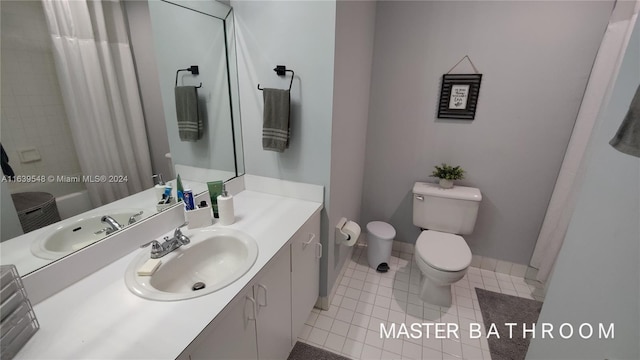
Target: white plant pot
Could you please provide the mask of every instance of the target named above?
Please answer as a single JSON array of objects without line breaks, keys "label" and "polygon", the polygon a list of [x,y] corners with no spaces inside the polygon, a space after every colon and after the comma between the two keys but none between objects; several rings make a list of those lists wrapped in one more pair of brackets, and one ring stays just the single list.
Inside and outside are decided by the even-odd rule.
[{"label": "white plant pot", "polygon": [[439,182],[440,187],[447,189],[452,188],[453,186],[453,180],[444,179],[440,179]]}]

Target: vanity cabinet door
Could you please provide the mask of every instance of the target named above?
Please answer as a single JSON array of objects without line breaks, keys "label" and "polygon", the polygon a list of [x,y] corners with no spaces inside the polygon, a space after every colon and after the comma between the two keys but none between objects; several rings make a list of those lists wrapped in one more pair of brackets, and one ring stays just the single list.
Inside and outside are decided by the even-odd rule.
[{"label": "vanity cabinet door", "polygon": [[179,358],[194,360],[198,359],[217,360],[223,360],[240,359],[244,360],[257,359],[257,348],[255,308],[256,306],[251,286],[239,294],[229,305],[196,339]]},{"label": "vanity cabinet door", "polygon": [[289,246],[285,246],[269,263],[263,271],[264,274],[252,288],[257,305],[257,320],[258,360],[281,360],[287,358],[292,347],[291,342],[292,335],[291,330],[291,313],[290,250]]},{"label": "vanity cabinet door", "polygon": [[320,215],[318,210],[293,237],[291,244],[291,261],[292,267],[291,280],[292,294],[291,301],[292,305],[291,309],[292,313],[292,341],[294,344],[300,334],[305,321],[308,317],[318,298],[319,294],[319,284],[320,258],[322,254],[322,250],[320,242]]}]

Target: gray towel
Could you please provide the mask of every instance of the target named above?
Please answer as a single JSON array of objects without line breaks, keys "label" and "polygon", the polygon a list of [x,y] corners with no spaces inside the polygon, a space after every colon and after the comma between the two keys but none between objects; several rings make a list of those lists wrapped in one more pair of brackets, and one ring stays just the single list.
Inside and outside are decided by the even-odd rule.
[{"label": "gray towel", "polygon": [[630,107],[627,114],[614,137],[609,143],[616,149],[623,153],[637,157],[640,157],[640,86],[639,86],[630,105]]},{"label": "gray towel", "polygon": [[195,86],[179,86],[175,88],[175,93],[176,111],[178,126],[180,140],[194,142],[198,140],[202,137],[203,129],[203,123],[199,116],[197,89]]},{"label": "gray towel", "polygon": [[264,150],[270,150],[279,152],[283,152],[288,147],[289,143],[290,129],[289,125],[290,101],[290,91],[286,90],[265,88],[263,91],[264,109],[263,118],[263,137],[262,142]]}]

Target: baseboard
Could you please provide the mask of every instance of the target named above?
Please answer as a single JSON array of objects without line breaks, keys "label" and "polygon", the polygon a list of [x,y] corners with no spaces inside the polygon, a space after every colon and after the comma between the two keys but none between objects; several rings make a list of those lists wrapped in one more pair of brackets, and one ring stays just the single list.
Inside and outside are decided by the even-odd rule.
[{"label": "baseboard", "polygon": [[350,247],[348,256],[344,262],[330,292],[328,296],[319,296],[314,307],[323,310],[328,310],[331,303],[339,285],[340,285],[340,280],[344,274],[347,268],[352,256],[354,247]]},{"label": "baseboard", "polygon": [[522,264],[500,260],[485,256],[475,255],[472,255],[472,261],[471,266],[500,273],[524,278],[530,280],[537,281],[536,277],[538,269]]},{"label": "baseboard", "polygon": [[[493,271],[497,273],[507,274],[513,276],[521,277],[528,280],[540,283],[536,278],[538,269],[522,264],[514,263],[483,256],[472,254],[472,261],[470,266],[482,269]],[[413,254],[414,250],[415,244],[403,242],[395,241],[393,243],[392,251],[396,251],[399,253],[404,253]]]}]

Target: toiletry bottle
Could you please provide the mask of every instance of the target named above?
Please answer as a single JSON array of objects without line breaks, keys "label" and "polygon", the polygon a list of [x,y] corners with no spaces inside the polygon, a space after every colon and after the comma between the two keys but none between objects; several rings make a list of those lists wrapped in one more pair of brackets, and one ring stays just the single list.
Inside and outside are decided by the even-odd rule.
[{"label": "toiletry bottle", "polygon": [[207,185],[210,197],[211,204],[214,216],[214,218],[219,218],[219,214],[217,200],[219,194],[220,196],[222,189],[223,185],[223,181],[213,181],[211,182],[207,182]]},{"label": "toiletry bottle", "polygon": [[176,181],[177,199],[178,202],[183,201],[183,196],[184,190],[180,175],[178,173]]},{"label": "toiletry bottle", "polygon": [[183,196],[184,201],[185,205],[185,210],[188,211],[194,210],[195,208],[193,193],[191,189],[184,189]]},{"label": "toiletry bottle", "polygon": [[162,195],[162,200],[159,200],[164,204],[171,204],[171,202],[173,199],[172,195],[171,197],[171,193],[172,187],[171,189],[171,184],[166,184],[164,188],[164,192]]},{"label": "toiletry bottle", "polygon": [[230,225],[234,223],[235,219],[234,209],[233,196],[226,191],[226,187],[223,183],[222,192],[217,198],[218,208],[219,217],[221,225]]},{"label": "toiletry bottle", "polygon": [[154,186],[156,198],[156,202],[160,202],[163,198],[163,195],[165,191],[165,184],[160,173],[156,175],[153,175],[154,182],[157,184]]}]

